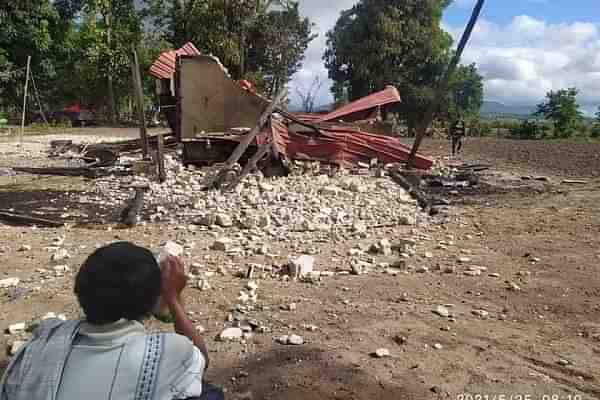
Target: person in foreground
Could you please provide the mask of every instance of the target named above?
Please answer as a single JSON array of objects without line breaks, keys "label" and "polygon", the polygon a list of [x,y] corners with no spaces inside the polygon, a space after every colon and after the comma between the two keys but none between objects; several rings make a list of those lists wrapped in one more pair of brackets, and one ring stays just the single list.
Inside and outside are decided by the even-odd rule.
[{"label": "person in foreground", "polygon": [[[206,345],[187,316],[179,295],[187,283],[182,262],[177,257],[169,257],[160,267],[151,251],[125,242],[119,242],[100,248],[87,258],[76,277],[75,292],[85,316],[85,320],[44,320],[35,331],[32,339],[13,357],[0,383],[0,400],[108,400],[126,400],[223,399],[222,390],[202,382],[209,359]],[[167,304],[174,319],[175,333],[147,333],[141,321],[150,315],[160,298]]]}]

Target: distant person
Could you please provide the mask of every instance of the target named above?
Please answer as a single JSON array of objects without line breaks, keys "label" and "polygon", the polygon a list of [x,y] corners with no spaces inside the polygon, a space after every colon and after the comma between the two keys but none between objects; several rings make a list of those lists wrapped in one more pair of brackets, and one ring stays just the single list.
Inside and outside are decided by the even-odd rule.
[{"label": "distant person", "polygon": [[[75,293],[85,316],[84,320],[63,321],[55,319],[42,321],[29,342],[21,348],[11,361],[0,384],[0,400],[52,399],[57,400],[129,400],[134,399],[155,400],[194,399],[223,400],[223,391],[202,382],[208,362],[208,354],[205,344],[187,315],[179,296],[187,281],[181,259],[169,256],[160,267],[153,253],[146,249],[126,242],[119,242],[100,248],[88,257],[76,276]],[[147,333],[141,322],[158,304],[159,296],[169,308],[174,321],[175,333]]]},{"label": "distant person", "polygon": [[460,153],[462,149],[463,141],[464,136],[465,138],[466,132],[465,123],[461,118],[454,123],[450,129],[450,136],[452,144],[452,157]]}]

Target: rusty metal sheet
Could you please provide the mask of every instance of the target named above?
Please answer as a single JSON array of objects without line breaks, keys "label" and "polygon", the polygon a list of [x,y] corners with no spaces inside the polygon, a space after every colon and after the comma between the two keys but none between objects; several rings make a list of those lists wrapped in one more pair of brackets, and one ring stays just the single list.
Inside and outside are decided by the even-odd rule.
[{"label": "rusty metal sheet", "polygon": [[[385,163],[401,163],[407,161],[410,153],[410,148],[402,144],[398,138],[361,132],[359,129],[342,126],[332,126],[320,129],[322,136],[312,136],[291,132],[287,128],[281,121],[273,119],[271,125],[273,141],[273,146],[277,152],[289,159],[305,159],[335,163],[348,167],[355,165],[359,162],[369,162],[373,157]],[[426,170],[432,168],[433,160],[423,155],[418,154],[415,163],[415,167]]]},{"label": "rusty metal sheet", "polygon": [[364,119],[363,115],[353,118],[353,114],[362,114],[380,106],[400,102],[401,98],[397,89],[393,86],[388,86],[383,90],[359,99],[337,109],[330,113],[323,116],[319,121],[331,121],[344,120],[348,122],[360,119]]},{"label": "rusty metal sheet", "polygon": [[190,41],[177,50],[167,51],[160,54],[160,55],[150,68],[149,73],[158,79],[171,79],[176,69],[176,61],[178,56],[187,55],[201,55],[200,51]]}]

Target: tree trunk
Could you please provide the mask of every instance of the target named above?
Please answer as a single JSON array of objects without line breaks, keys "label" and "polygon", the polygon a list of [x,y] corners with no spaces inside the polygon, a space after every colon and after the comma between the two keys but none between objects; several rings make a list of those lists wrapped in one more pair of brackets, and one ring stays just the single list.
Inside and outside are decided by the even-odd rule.
[{"label": "tree trunk", "polygon": [[239,51],[240,49],[240,79],[244,79],[245,73],[245,43],[246,37],[245,33],[245,29],[242,25],[240,36]]},{"label": "tree trunk", "polygon": [[[117,116],[113,77],[112,60],[109,60],[108,65],[107,82],[108,88],[108,92],[109,114],[111,124],[115,125],[117,122]],[[110,51],[112,48],[112,12],[110,4],[106,11],[105,19],[107,27],[107,46]]]}]

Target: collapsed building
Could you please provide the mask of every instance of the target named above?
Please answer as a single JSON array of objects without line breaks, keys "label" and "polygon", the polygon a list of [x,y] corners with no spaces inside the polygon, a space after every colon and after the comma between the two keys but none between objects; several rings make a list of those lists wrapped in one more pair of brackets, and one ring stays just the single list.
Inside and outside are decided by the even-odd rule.
[{"label": "collapsed building", "polygon": [[[177,140],[183,144],[183,164],[208,165],[225,162],[261,118],[271,101],[257,93],[252,83],[244,81],[235,82],[217,58],[201,54],[193,44],[189,43],[177,50],[162,53],[149,69],[150,74],[156,78],[161,108]],[[375,162],[385,164],[406,162],[411,150],[401,143],[400,138],[372,133],[367,128],[376,121],[382,107],[402,101],[398,90],[391,85],[383,90],[357,100],[326,114],[290,113],[276,106],[268,121],[255,136],[239,160],[244,165],[260,148],[262,151],[258,166],[262,169],[274,166],[285,167],[295,160],[316,161],[341,167],[350,168]],[[427,170],[434,164],[431,158],[418,154],[414,164],[416,168]]]}]

